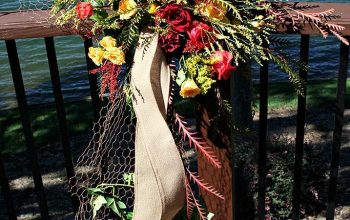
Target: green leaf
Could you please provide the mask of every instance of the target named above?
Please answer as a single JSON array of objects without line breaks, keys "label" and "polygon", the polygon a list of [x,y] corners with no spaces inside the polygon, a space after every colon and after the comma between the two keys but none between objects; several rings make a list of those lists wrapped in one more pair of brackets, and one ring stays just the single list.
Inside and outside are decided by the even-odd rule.
[{"label": "green leaf", "polygon": [[124,173],[123,176],[124,180],[127,184],[128,185],[132,186],[131,185],[133,184],[134,180],[134,173]]},{"label": "green leaf", "polygon": [[108,13],[104,10],[94,10],[93,15],[89,18],[92,20],[97,22],[102,21],[100,22],[106,21],[104,20],[108,17]]},{"label": "green leaf", "polygon": [[117,203],[119,208],[122,209],[126,209],[127,208],[125,204],[126,203],[121,202],[123,201],[118,201]]},{"label": "green leaf", "polygon": [[107,197],[105,198],[107,202],[107,206],[109,206],[116,201],[113,199],[115,198]]},{"label": "green leaf", "polygon": [[94,15],[90,16],[89,20],[90,19],[94,21],[98,22],[104,19],[102,18],[98,15],[96,14],[92,14]]},{"label": "green leaf", "polygon": [[99,193],[103,193],[103,191],[99,188],[87,188],[87,190],[89,195],[94,195]]},{"label": "green leaf", "polygon": [[182,84],[186,79],[186,74],[183,69],[180,69],[177,74],[176,82],[180,87]]},{"label": "green leaf", "polygon": [[93,218],[95,218],[97,213],[101,208],[104,204],[107,204],[107,202],[104,196],[100,195],[98,196],[97,196],[95,200],[94,200],[92,204],[93,210]]},{"label": "green leaf", "polygon": [[109,208],[120,217],[121,217],[121,214],[117,206],[116,205],[115,199],[113,198],[108,197],[106,198],[107,202],[107,207]]},{"label": "green leaf", "polygon": [[126,219],[128,220],[132,220],[133,216],[133,212],[128,212],[126,215]]},{"label": "green leaf", "polygon": [[102,7],[103,5],[103,3],[101,1],[95,0],[91,2],[91,5],[94,7]]},{"label": "green leaf", "polygon": [[94,10],[94,13],[100,16],[104,19],[108,17],[108,13],[104,10]]}]

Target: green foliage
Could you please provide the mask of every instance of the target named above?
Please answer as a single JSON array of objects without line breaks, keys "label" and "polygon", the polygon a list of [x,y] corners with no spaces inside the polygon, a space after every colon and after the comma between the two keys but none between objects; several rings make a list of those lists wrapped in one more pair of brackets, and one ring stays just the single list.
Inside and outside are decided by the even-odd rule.
[{"label": "green foliage", "polygon": [[127,185],[132,186],[134,185],[134,180],[135,176],[134,178],[135,174],[133,173],[124,173],[123,175],[124,181],[125,181]]},{"label": "green foliage", "polygon": [[217,80],[212,79],[212,69],[210,65],[211,63],[210,58],[206,57],[205,55],[195,54],[196,55],[191,55],[187,57],[182,57],[181,67],[178,72],[177,77],[177,83],[180,85],[188,78],[195,80],[195,81],[201,90],[201,94],[204,95],[210,90],[212,86],[216,81]]},{"label": "green foliage", "polygon": [[[35,106],[29,107],[31,123],[34,137],[37,147],[41,147],[59,142],[59,129],[56,110],[54,105],[49,105],[45,106]],[[5,110],[0,112],[0,142],[2,146],[1,151],[4,154],[10,154],[26,151],[19,111],[11,109],[13,110]],[[79,102],[66,103],[64,107],[65,108],[69,132],[70,136],[74,137],[75,136],[85,134],[90,129],[93,118],[93,109],[90,102],[81,101]]]},{"label": "green foliage", "polygon": [[91,197],[90,198],[90,204],[92,208],[93,214],[93,218],[96,218],[100,209],[104,206],[114,212],[116,216],[120,217],[124,220],[131,220],[133,216],[132,212],[127,210],[127,207],[124,202],[119,199],[115,192],[118,187],[132,187],[133,179],[134,174],[130,174],[124,173],[124,179],[128,184],[101,184],[94,188],[87,188],[88,193]]},{"label": "green foliage", "polygon": [[288,150],[282,146],[279,148],[275,149],[275,151],[269,155],[269,171],[267,181],[266,195],[267,199],[267,215],[273,218],[286,219],[291,216],[292,204],[293,180],[293,168],[294,160],[293,151]]},{"label": "green foliage", "polygon": [[121,33],[118,37],[118,41],[121,42],[123,42],[123,45],[124,47],[129,49],[136,44],[139,38],[140,34],[139,24],[140,24],[142,20],[145,15],[145,12],[141,9],[139,9],[132,20],[131,20],[129,25],[124,28]]},{"label": "green foliage", "polygon": [[217,38],[224,41],[226,46],[229,51],[233,56],[237,65],[242,62],[244,63],[248,60],[253,59],[261,65],[263,60],[268,60],[269,58],[266,53],[266,49],[263,47],[263,43],[268,41],[269,34],[265,31],[258,34],[255,29],[247,22],[245,24],[235,25],[218,21],[212,21],[212,25],[214,26],[218,33],[216,34]]},{"label": "green foliage", "polygon": [[281,54],[277,54],[271,53],[270,55],[271,59],[281,70],[289,75],[290,82],[292,83],[297,93],[303,96],[305,95],[305,81],[302,80],[299,75],[297,71],[300,67],[304,69],[309,68],[306,65],[300,62],[288,62],[287,58]]}]

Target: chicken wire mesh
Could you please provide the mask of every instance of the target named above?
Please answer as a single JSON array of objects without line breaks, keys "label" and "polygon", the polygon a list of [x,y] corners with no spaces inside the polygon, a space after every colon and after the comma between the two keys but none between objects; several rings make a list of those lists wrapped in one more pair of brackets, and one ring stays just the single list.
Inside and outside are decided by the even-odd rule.
[{"label": "chicken wire mesh", "polygon": [[[133,178],[135,159],[135,147],[134,143],[135,133],[135,123],[136,119],[130,113],[129,107],[126,103],[126,95],[122,92],[118,92],[114,99],[109,101],[108,105],[101,110],[101,118],[94,124],[93,129],[94,134],[90,143],[78,160],[76,166],[76,176],[70,179],[69,184],[72,195],[78,197],[80,202],[79,210],[74,219],[93,219],[94,215],[93,206],[101,194],[108,202],[108,198],[113,198],[119,205],[124,204],[122,208],[123,212],[132,212],[134,200]],[[111,206],[104,204],[95,215],[95,219],[123,219],[116,214]]]},{"label": "chicken wire mesh", "polygon": [[46,10],[50,8],[52,6],[53,2],[52,0],[19,0],[19,9],[24,11],[33,10]]},{"label": "chicken wire mesh", "polygon": [[[53,28],[51,27],[60,28],[64,32],[71,34],[77,34],[85,38],[90,38],[92,37],[97,38],[99,34],[98,31],[95,32],[93,37],[91,30],[91,25],[88,21],[84,20],[80,20],[71,12],[75,10],[76,6],[79,1],[73,0],[60,0],[56,1],[52,0],[19,0],[19,11],[22,12],[21,16],[23,16],[28,20],[33,23],[40,26],[48,28]],[[54,3],[61,6],[53,7]],[[72,15],[66,20],[67,15],[68,14]]]}]

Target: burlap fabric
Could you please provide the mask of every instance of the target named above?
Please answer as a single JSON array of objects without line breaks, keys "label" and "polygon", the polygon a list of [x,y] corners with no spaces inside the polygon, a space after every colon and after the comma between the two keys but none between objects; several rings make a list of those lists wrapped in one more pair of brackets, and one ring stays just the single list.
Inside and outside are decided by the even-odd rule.
[{"label": "burlap fabric", "polygon": [[[182,160],[172,135],[165,120],[169,95],[170,71],[162,51],[158,45],[158,36],[148,32],[144,32],[141,37],[134,58],[135,63],[132,69],[131,81],[134,97],[133,104],[137,120],[135,143],[135,189],[134,220],[171,220],[183,206],[185,202],[185,175]],[[149,39],[152,37],[150,43],[145,44],[144,39]]]}]

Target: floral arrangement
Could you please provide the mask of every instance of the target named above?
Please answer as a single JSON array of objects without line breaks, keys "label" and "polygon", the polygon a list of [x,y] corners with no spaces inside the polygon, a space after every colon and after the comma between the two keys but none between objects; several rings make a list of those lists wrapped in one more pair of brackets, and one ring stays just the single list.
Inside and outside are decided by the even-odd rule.
[{"label": "floral arrangement", "polygon": [[[305,23],[311,23],[318,28],[325,37],[332,33],[345,43],[348,42],[341,36],[342,26],[326,23],[332,16],[334,10],[316,13],[308,13],[309,6],[277,1],[270,2],[263,0],[243,0],[239,1],[223,0],[88,0],[84,2],[75,0],[55,0],[52,9],[52,13],[56,18],[56,23],[74,30],[85,37],[94,37],[97,43],[95,47],[89,48],[89,56],[98,67],[89,73],[100,75],[100,93],[102,98],[106,92],[112,101],[117,91],[123,90],[128,96],[127,101],[131,102],[133,96],[129,87],[130,79],[129,75],[133,62],[133,55],[142,31],[146,29],[159,36],[159,44],[165,54],[173,72],[173,89],[170,122],[176,129],[176,133],[181,135],[180,142],[187,143],[206,158],[214,166],[220,169],[221,165],[211,147],[201,136],[199,132],[194,132],[187,123],[185,118],[179,113],[184,108],[198,105],[211,92],[212,102],[229,115],[230,108],[227,101],[220,96],[220,84],[229,79],[239,66],[254,60],[259,64],[271,60],[290,76],[291,81],[299,93],[303,94],[304,82],[299,79],[297,71],[300,66],[305,66],[300,62],[288,62],[288,58],[272,45],[279,45],[286,42],[270,35],[281,27],[286,27],[294,31],[300,31]],[[186,166],[187,178],[187,215],[190,220],[194,209],[197,209],[200,219],[207,219],[208,215],[193,189],[191,182],[196,184],[203,190],[213,194],[222,199],[225,198]],[[144,39],[145,45],[151,39]]]}]

